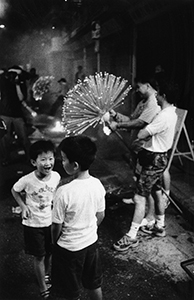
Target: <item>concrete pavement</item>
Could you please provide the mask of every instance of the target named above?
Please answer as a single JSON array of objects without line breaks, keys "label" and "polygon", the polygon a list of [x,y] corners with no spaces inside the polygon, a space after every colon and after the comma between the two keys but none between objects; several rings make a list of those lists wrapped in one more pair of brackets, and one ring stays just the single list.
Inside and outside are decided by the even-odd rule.
[{"label": "concrete pavement", "polygon": [[[126,152],[126,148],[117,140],[113,139],[108,142],[99,143],[99,150],[97,159],[91,169],[91,173],[101,179],[107,191],[106,201],[107,205],[106,217],[99,229],[99,243],[104,273],[104,280],[103,287],[104,299],[121,300],[134,299],[145,300],[149,299],[160,300],[194,300],[193,281],[180,265],[183,261],[194,258],[194,234],[191,219],[192,211],[191,206],[194,195],[194,184],[192,187],[192,169],[189,164],[189,173],[181,169],[175,160],[171,169],[172,179],[172,197],[185,212],[181,213],[170,204],[166,212],[167,237],[163,238],[151,237],[139,232],[139,246],[123,254],[118,253],[112,249],[112,244],[128,230],[133,215],[134,205],[124,205],[121,200],[125,197],[130,197],[134,188],[133,175],[127,163],[123,160],[122,155]],[[15,154],[13,163],[6,167],[0,167],[0,190],[1,194],[0,203],[0,218],[1,222],[0,233],[1,237],[0,250],[0,300],[33,299],[39,299],[37,283],[34,278],[32,258],[23,253],[23,241],[21,221],[20,216],[12,213],[12,207],[16,205],[10,193],[11,186],[19,177],[31,170],[31,166],[26,163],[23,156]],[[62,176],[66,176],[61,167],[60,161],[57,160],[55,168],[60,172]],[[88,299],[83,291],[82,300]],[[114,149],[114,151],[107,151],[107,149]]]}]

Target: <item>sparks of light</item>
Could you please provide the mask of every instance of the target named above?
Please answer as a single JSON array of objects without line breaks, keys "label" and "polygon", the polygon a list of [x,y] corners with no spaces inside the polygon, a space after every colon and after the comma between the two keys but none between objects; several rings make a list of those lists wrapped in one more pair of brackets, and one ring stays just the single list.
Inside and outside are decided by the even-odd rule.
[{"label": "sparks of light", "polygon": [[38,114],[34,111],[31,112],[32,117],[36,117],[37,115]]},{"label": "sparks of light", "polygon": [[110,135],[111,133],[111,131],[109,127],[105,126],[104,125],[103,130],[104,134],[106,135]]},{"label": "sparks of light", "polygon": [[60,121],[56,121],[54,127],[50,130],[53,132],[64,132],[64,128],[61,122]]}]

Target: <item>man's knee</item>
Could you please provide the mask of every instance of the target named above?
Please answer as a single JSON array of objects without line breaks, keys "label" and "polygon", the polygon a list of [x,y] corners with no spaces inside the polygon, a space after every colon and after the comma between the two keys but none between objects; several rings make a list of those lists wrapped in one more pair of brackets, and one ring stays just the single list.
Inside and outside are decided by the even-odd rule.
[{"label": "man's knee", "polygon": [[146,198],[145,197],[138,194],[135,194],[134,198],[133,199],[135,204],[142,206],[146,205],[145,204]]}]

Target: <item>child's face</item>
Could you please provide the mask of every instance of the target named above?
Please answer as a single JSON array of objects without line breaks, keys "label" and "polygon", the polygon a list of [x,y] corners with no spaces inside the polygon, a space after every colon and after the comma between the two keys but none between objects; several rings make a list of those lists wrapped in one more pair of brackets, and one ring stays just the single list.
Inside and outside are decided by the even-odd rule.
[{"label": "child's face", "polygon": [[50,175],[51,172],[54,166],[55,161],[54,154],[55,153],[48,151],[50,152],[44,153],[44,152],[38,155],[37,159],[32,161],[33,167],[34,165],[37,169],[38,173],[46,176]]},{"label": "child's face", "polygon": [[72,175],[75,174],[75,164],[74,162],[70,163],[69,160],[64,152],[61,151],[62,163],[64,169],[68,175]]}]

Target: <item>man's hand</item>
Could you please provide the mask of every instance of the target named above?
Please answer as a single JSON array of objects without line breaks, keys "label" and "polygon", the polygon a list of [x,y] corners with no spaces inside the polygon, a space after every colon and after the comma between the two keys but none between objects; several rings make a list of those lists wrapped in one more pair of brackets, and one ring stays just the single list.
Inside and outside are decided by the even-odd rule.
[{"label": "man's hand", "polygon": [[117,125],[118,123],[114,121],[113,121],[109,123],[109,127],[110,127],[112,131],[116,131],[117,129]]},{"label": "man's hand", "polygon": [[117,113],[112,109],[109,111],[111,117],[115,118],[113,117],[115,117]]},{"label": "man's hand", "polygon": [[144,140],[135,139],[132,143],[131,145],[131,149],[136,153],[140,151],[141,150],[144,143]]}]

